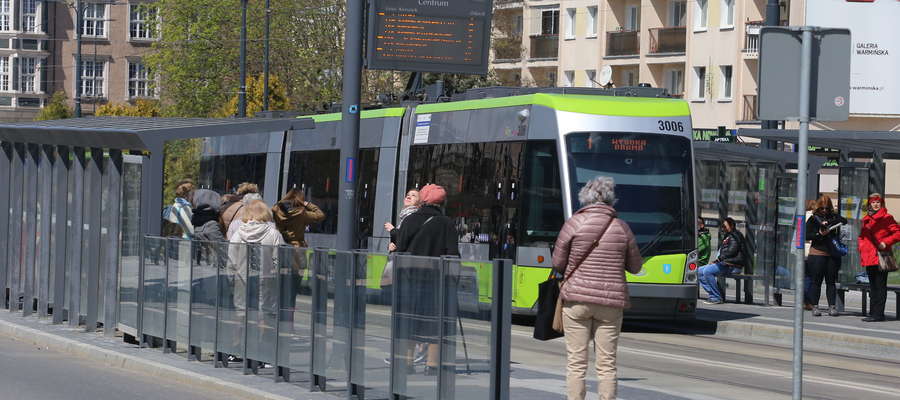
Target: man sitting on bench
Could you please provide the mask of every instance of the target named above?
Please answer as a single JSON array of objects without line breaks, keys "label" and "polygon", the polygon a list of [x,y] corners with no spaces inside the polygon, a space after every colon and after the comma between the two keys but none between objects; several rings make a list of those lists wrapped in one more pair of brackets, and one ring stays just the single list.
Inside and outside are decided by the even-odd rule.
[{"label": "man sitting on bench", "polygon": [[729,276],[737,272],[747,265],[747,255],[745,249],[745,239],[741,233],[736,228],[736,222],[729,217],[724,219],[721,225],[724,232],[725,236],[719,247],[718,253],[716,258],[711,264],[704,266],[699,269],[699,281],[701,286],[708,294],[708,300],[703,303],[707,304],[720,304],[724,303],[724,297],[718,286],[717,276]]}]

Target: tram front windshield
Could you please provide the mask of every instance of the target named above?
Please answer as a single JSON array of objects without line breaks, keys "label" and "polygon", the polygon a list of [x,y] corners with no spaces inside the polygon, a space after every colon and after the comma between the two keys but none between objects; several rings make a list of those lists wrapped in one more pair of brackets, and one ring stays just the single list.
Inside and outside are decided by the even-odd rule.
[{"label": "tram front windshield", "polygon": [[580,206],[578,194],[587,181],[597,176],[609,176],[615,180],[616,209],[618,216],[627,222],[634,233],[643,256],[685,253],[689,252],[694,243],[693,223],[692,180],[690,142],[689,138],[660,134],[616,133],[607,132],[579,132],[566,135],[566,140],[573,214]]}]

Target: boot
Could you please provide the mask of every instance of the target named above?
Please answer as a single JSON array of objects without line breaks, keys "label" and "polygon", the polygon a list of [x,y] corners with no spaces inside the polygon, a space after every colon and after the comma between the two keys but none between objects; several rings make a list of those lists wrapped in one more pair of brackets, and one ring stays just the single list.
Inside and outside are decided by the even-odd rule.
[{"label": "boot", "polygon": [[813,305],[815,306],[812,306],[812,312],[811,310],[812,316],[817,317],[821,316],[821,312],[818,307],[818,306]]},{"label": "boot", "polygon": [[835,317],[839,315],[838,310],[837,312],[836,306],[830,306],[829,309],[829,315],[833,317]]}]

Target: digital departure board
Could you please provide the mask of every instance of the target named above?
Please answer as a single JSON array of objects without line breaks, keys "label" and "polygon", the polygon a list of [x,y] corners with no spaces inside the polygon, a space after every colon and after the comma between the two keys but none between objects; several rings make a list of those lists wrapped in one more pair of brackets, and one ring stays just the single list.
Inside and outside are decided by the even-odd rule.
[{"label": "digital departure board", "polygon": [[492,8],[492,0],[369,0],[370,8],[367,48],[367,68],[374,69],[450,73],[487,74]]}]

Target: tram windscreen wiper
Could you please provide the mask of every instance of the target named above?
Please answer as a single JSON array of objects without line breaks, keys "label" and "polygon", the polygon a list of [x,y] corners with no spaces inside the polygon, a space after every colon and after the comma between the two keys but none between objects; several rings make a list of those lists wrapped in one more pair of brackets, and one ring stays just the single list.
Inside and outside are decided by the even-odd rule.
[{"label": "tram windscreen wiper", "polygon": [[[640,248],[640,255],[645,258],[652,256],[657,255],[657,250],[664,241],[663,239],[676,229],[681,227],[683,220],[682,211],[679,211],[672,220],[664,225],[650,241]],[[683,251],[683,249],[670,251],[675,252]],[[681,240],[682,246],[683,248],[683,240]],[[681,236],[684,235],[683,231]]]}]

